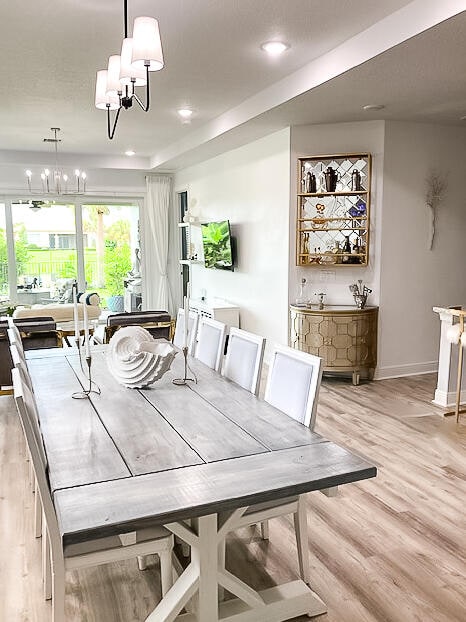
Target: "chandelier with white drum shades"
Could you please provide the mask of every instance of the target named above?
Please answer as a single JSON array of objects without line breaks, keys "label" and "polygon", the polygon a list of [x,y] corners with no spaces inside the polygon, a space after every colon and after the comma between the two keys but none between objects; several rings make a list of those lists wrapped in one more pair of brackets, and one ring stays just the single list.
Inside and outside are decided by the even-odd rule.
[{"label": "chandelier with white drum shades", "polygon": [[[152,17],[141,16],[135,18],[133,28],[132,37],[128,37],[127,0],[124,0],[124,37],[121,48],[121,53],[109,56],[107,69],[97,71],[95,98],[95,105],[98,109],[107,110],[107,131],[109,139],[113,139],[121,109],[127,110],[132,107],[134,99],[144,112],[149,110],[150,99],[149,94],[149,72],[157,71],[163,68],[164,64],[158,21]],[[146,87],[146,100],[144,104],[136,92],[136,87]],[[116,112],[112,124],[111,115],[111,110]]]}]

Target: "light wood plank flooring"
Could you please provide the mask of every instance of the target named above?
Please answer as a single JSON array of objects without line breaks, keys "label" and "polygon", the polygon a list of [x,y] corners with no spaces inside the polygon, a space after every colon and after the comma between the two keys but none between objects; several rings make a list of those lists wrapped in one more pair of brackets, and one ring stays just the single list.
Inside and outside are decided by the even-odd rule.
[{"label": "light wood plank flooring", "polygon": [[[338,498],[327,498],[317,492],[308,496],[311,562],[314,589],[328,605],[328,613],[318,619],[323,622],[457,622],[466,620],[465,504],[466,496],[466,418],[457,426],[453,419],[441,419],[438,409],[430,403],[435,381],[431,375],[361,384],[356,388],[344,379],[326,379],[320,394],[317,432],[365,456],[379,466],[377,479],[342,487]],[[28,487],[24,445],[12,398],[0,396],[0,622],[49,622],[51,606],[42,600],[40,581],[40,541],[34,539],[32,528],[32,495]],[[68,622],[141,622],[160,598],[158,564],[152,559],[146,572],[139,572],[134,561],[68,574],[66,607]],[[269,542],[263,542],[253,528],[244,529],[229,539],[226,565],[257,589],[297,577],[296,549],[291,517],[271,521]]]}]

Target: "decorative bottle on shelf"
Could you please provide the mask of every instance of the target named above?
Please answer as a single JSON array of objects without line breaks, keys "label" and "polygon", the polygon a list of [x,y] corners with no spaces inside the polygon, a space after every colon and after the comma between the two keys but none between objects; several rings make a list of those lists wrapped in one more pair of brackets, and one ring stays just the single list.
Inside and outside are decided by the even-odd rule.
[{"label": "decorative bottle on shelf", "polygon": [[360,251],[359,238],[356,238],[356,240],[353,245],[352,249],[352,253],[351,262],[352,263],[356,264],[361,263],[361,258],[359,255]]},{"label": "decorative bottle on shelf", "polygon": [[307,306],[309,299],[307,288],[307,283],[306,278],[302,277],[298,285],[298,288],[296,300],[296,306]]},{"label": "decorative bottle on shelf", "polygon": [[314,174],[308,171],[306,175],[305,190],[306,193],[315,193],[316,191],[316,178]]},{"label": "decorative bottle on shelf", "polygon": [[342,257],[342,263],[350,263],[351,261],[351,254],[352,250],[351,247],[350,236],[344,236],[345,240],[342,251],[344,253]]},{"label": "decorative bottle on shelf", "polygon": [[351,190],[354,191],[358,191],[362,190],[361,181],[361,176],[360,172],[356,169],[355,168],[352,172],[351,179]]},{"label": "decorative bottle on shelf", "polygon": [[359,243],[358,241],[359,248],[359,252],[361,255],[365,255],[366,251],[366,247],[364,243],[363,237],[359,237]]},{"label": "decorative bottle on shelf", "polygon": [[324,174],[326,192],[335,192],[338,179],[338,175],[336,171],[330,166],[328,166]]}]

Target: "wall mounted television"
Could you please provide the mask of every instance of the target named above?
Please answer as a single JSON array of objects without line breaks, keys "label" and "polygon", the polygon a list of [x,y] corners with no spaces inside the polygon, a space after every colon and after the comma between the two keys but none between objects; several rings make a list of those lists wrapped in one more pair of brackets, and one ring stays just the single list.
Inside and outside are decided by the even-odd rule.
[{"label": "wall mounted television", "polygon": [[234,271],[234,253],[233,242],[230,229],[230,224],[228,220],[205,223],[201,224],[202,240],[203,244],[205,267],[223,270]]}]

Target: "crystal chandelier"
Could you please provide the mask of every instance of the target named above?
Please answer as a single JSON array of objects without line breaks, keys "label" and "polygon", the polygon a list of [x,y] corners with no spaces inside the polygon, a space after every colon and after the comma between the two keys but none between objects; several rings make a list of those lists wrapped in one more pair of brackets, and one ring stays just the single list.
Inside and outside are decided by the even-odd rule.
[{"label": "crystal chandelier", "polygon": [[31,194],[51,194],[62,195],[71,194],[69,195],[84,194],[86,191],[86,182],[87,176],[86,172],[75,169],[73,175],[69,175],[59,168],[58,163],[58,143],[62,141],[57,136],[61,129],[53,126],[51,130],[54,134],[54,138],[44,138],[42,142],[53,143],[55,150],[55,167],[53,171],[45,167],[40,174],[41,184],[40,188],[34,189],[32,180],[33,174],[31,170],[26,170],[26,174],[28,189]]},{"label": "crystal chandelier", "polygon": [[[109,57],[107,70],[97,70],[95,98],[95,105],[98,109],[107,110],[107,132],[109,140],[113,139],[121,109],[127,110],[133,106],[133,99],[145,113],[149,110],[149,72],[157,71],[163,68],[164,64],[158,21],[151,17],[137,17],[134,21],[132,38],[128,36],[127,1],[124,0],[124,36],[120,55],[113,55]],[[143,103],[135,91],[135,87],[146,87],[146,104]],[[111,111],[116,111],[112,125]]]}]

